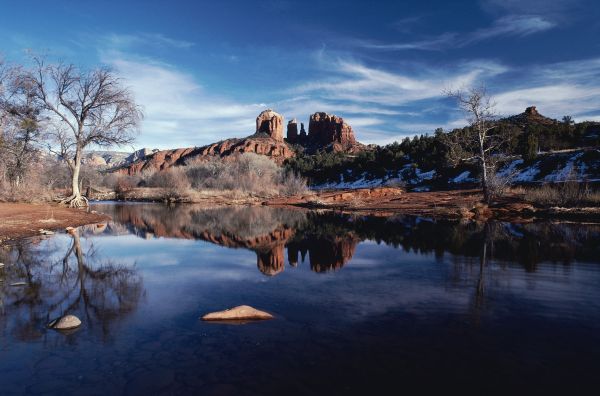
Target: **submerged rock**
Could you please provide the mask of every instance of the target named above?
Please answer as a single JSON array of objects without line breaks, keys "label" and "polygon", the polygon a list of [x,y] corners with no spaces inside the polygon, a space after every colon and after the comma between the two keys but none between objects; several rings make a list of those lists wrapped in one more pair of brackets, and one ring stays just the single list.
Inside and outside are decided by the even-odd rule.
[{"label": "submerged rock", "polygon": [[73,315],[66,315],[51,321],[48,325],[48,327],[53,329],[60,330],[67,330],[79,327],[81,323],[80,319]]},{"label": "submerged rock", "polygon": [[40,234],[45,235],[54,235],[54,232],[49,230],[41,229],[39,230]]},{"label": "submerged rock", "polygon": [[270,314],[266,312],[258,310],[250,306],[245,305],[241,305],[227,310],[210,313],[203,316],[201,320],[210,321],[221,321],[244,320],[262,320],[273,319],[274,317]]},{"label": "submerged rock", "polygon": [[13,282],[15,283],[11,283],[10,286],[24,286],[28,284],[25,282]]}]

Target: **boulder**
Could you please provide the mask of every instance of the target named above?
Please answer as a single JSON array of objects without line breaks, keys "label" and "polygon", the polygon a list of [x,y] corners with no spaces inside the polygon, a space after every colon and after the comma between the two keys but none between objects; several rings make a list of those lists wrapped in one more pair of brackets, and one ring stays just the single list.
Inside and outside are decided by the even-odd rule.
[{"label": "boulder", "polygon": [[266,312],[258,310],[250,306],[245,305],[241,305],[227,310],[210,313],[203,316],[201,320],[210,321],[231,321],[258,320],[262,320],[273,319],[274,317],[270,314]]},{"label": "boulder", "polygon": [[264,133],[268,134],[271,138],[278,141],[283,142],[283,116],[270,109],[267,109],[259,114],[256,120],[256,133]]},{"label": "boulder", "polygon": [[81,323],[80,319],[73,315],[66,315],[51,321],[48,325],[48,327],[53,329],[60,330],[66,330],[73,329],[79,327]]}]

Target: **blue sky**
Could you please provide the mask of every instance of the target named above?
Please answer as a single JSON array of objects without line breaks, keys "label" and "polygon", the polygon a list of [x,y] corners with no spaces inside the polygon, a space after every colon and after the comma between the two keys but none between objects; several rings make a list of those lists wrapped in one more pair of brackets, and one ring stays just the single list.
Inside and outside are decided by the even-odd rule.
[{"label": "blue sky", "polygon": [[133,90],[146,115],[136,147],[172,148],[203,145],[229,137],[241,137],[253,133],[256,114],[270,106],[287,118],[307,122],[310,113],[322,110],[340,115],[352,125],[360,142],[384,144],[416,134],[431,132],[438,127],[451,128],[464,125],[464,117],[442,93],[443,89],[485,84],[496,100],[498,113],[508,115],[522,112],[526,106],[535,105],[542,114],[556,118],[571,114],[576,120],[600,120],[600,0],[366,1],[222,0],[218,1],[16,1],[0,0],[0,52],[7,61],[24,62],[27,49],[89,68],[100,63],[113,67]]}]

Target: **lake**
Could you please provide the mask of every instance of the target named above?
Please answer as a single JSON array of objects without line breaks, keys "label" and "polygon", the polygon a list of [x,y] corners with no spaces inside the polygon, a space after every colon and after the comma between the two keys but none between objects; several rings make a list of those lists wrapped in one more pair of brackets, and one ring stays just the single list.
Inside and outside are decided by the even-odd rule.
[{"label": "lake", "polygon": [[[600,354],[600,225],[535,221],[523,224],[462,222],[403,216],[383,218],[328,212],[262,207],[199,208],[192,205],[169,206],[143,203],[95,203],[92,208],[111,215],[113,222],[82,227],[74,237],[65,233],[15,242],[0,249],[0,334],[0,394],[203,394],[270,395],[293,394],[391,394],[435,390],[487,393],[502,390],[563,390],[574,394],[599,384]],[[237,325],[202,322],[201,315],[245,303],[274,314],[274,320]],[[81,327],[68,333],[45,329],[47,322],[64,313],[76,314],[83,322]]]}]

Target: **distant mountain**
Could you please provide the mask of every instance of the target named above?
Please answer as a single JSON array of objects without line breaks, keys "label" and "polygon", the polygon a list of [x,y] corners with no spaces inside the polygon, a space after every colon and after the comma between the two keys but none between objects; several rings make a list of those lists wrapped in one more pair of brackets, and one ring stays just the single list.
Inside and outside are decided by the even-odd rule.
[{"label": "distant mountain", "polygon": [[89,151],[85,152],[82,161],[83,164],[91,166],[112,168],[113,167],[124,166],[145,158],[160,150],[154,149],[144,148],[133,152],[109,151]]}]

